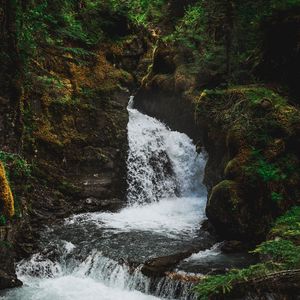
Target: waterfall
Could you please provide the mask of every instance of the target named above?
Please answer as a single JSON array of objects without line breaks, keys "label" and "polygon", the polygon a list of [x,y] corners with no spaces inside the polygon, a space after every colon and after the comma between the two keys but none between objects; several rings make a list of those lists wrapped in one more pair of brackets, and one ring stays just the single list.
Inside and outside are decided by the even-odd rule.
[{"label": "waterfall", "polygon": [[12,300],[65,299],[107,300],[120,299],[128,300],[173,299],[195,299],[190,290],[193,284],[168,277],[150,278],[141,273],[142,264],[150,258],[164,256],[184,250],[192,244],[199,244],[199,230],[201,222],[205,217],[206,189],[202,184],[203,172],[205,164],[205,155],[196,153],[196,148],[191,139],[184,134],[170,130],[166,125],[153,118],[146,115],[133,108],[133,98],[131,98],[128,107],[129,118],[128,129],[129,150],[127,163],[128,173],[128,206],[116,213],[103,212],[80,214],[68,218],[61,224],[54,225],[43,232],[40,247],[42,251],[18,263],[17,275],[24,283],[24,287],[0,293],[0,299]]},{"label": "waterfall", "polygon": [[203,154],[198,155],[192,141],[187,135],[178,132],[172,131],[165,125],[154,118],[145,115],[133,108],[133,98],[131,98],[128,107],[129,117],[128,130],[129,152],[127,164],[128,168],[128,200],[131,205],[157,201],[162,198],[180,196],[186,196],[201,195],[201,191],[205,193],[205,189],[202,185],[203,173],[205,162]]}]

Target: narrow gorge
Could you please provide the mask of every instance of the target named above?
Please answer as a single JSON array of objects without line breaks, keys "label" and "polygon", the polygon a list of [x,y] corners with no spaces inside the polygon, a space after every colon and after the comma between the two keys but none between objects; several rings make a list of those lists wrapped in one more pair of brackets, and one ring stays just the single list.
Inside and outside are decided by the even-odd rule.
[{"label": "narrow gorge", "polygon": [[300,113],[299,109],[300,47],[300,0],[239,1],[235,0],[80,0],[2,0],[0,6],[0,300],[67,300],[160,299],[197,300],[300,300]]},{"label": "narrow gorge", "polygon": [[[215,238],[200,229],[205,218],[206,190],[202,183],[206,153],[197,153],[191,139],[184,134],[172,131],[155,119],[145,115],[133,108],[133,96],[128,105],[129,118],[128,131],[129,152],[127,162],[128,187],[126,207],[115,213],[90,213],[75,215],[47,228],[42,234],[40,244],[42,251],[18,263],[17,268],[17,275],[25,286],[3,293],[1,299],[96,299],[100,294],[102,299],[196,299],[192,287],[200,276],[212,270],[244,265],[248,260],[242,256],[223,255]],[[198,274],[191,271],[203,269],[202,273]]]}]

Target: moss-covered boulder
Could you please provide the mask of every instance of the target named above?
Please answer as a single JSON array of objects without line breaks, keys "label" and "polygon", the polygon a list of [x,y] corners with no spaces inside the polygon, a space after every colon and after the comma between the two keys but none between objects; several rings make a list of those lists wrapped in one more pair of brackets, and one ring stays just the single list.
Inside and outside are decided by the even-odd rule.
[{"label": "moss-covered boulder", "polygon": [[[285,99],[273,90],[260,86],[242,86],[221,90],[209,90],[202,92],[196,101],[196,117],[199,125],[207,128],[208,134],[206,146],[209,142],[208,149],[214,148],[214,151],[209,151],[210,157],[207,168],[211,168],[210,161],[221,161],[220,167],[222,174],[222,181],[211,172],[206,172],[207,180],[213,187],[210,192],[207,208],[208,217],[224,236],[232,238],[246,239],[250,238],[254,240],[262,238],[267,230],[273,218],[282,213],[299,199],[299,163],[300,113],[296,108],[288,104]],[[222,145],[216,149],[213,144]]]},{"label": "moss-covered boulder", "polygon": [[[231,227],[226,230],[238,232],[239,228],[235,228],[236,225],[241,226],[242,224],[241,220],[242,216],[236,214],[235,211],[240,203],[241,201],[238,190],[238,186],[236,182],[231,180],[225,180],[214,186],[207,203],[207,215],[210,220],[216,227],[219,231],[223,231],[224,226]],[[231,225],[236,224],[233,226]]]}]

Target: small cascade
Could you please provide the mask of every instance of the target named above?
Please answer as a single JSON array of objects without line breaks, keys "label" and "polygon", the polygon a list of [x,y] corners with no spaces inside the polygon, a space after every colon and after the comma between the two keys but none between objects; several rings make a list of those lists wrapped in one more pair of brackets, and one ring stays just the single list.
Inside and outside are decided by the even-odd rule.
[{"label": "small cascade", "polygon": [[40,243],[41,253],[34,254],[31,258],[20,262],[17,267],[18,276],[24,283],[24,287],[0,293],[0,300],[44,300],[63,299],[109,300],[120,299],[124,300],[179,299],[196,299],[191,289],[195,282],[186,280],[181,280],[177,277],[167,276],[160,278],[144,276],[141,270],[144,263],[151,258],[164,256],[184,251],[189,247],[198,245],[203,238],[199,234],[200,223],[205,219],[206,190],[202,183],[204,169],[206,161],[205,155],[196,153],[196,148],[191,139],[184,134],[172,131],[165,125],[154,118],[145,115],[133,108],[133,98],[131,98],[128,107],[129,116],[128,131],[129,148],[127,165],[128,171],[128,206],[116,213],[102,212],[79,214],[66,219],[63,223],[55,225],[43,232]]},{"label": "small cascade", "polygon": [[[5,299],[23,299],[24,295],[29,299],[50,299],[60,293],[60,297],[67,299],[72,293],[72,285],[82,280],[82,289],[86,292],[84,284],[88,287],[97,283],[98,287],[95,292],[101,292],[108,288],[116,291],[121,295],[134,292],[131,299],[181,299],[192,300],[196,299],[196,295],[193,293],[192,289],[195,284],[196,280],[180,280],[177,275],[172,275],[160,278],[149,278],[142,274],[141,269],[142,266],[134,267],[123,261],[115,261],[102,255],[102,253],[94,250],[82,261],[73,258],[79,254],[74,247],[71,251],[67,247],[60,249],[62,256],[55,261],[40,253],[34,255],[28,260],[24,260],[19,263],[17,267],[17,276],[27,285],[32,287],[30,288],[26,287],[21,289],[12,291],[6,295]],[[63,293],[62,290],[49,292],[44,289],[51,288],[52,284],[59,286],[67,284]],[[30,298],[31,292],[35,292],[38,298]],[[186,274],[177,273],[183,278],[188,278]],[[97,299],[99,298],[86,298],[84,299]],[[77,294],[74,299],[79,299]],[[40,282],[40,278],[43,278],[43,282]],[[94,297],[94,293],[92,293],[90,297]]]}]

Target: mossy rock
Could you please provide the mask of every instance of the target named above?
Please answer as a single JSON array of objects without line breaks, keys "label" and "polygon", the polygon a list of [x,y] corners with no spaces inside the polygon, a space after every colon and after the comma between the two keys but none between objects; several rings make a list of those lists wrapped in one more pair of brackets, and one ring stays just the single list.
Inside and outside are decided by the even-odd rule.
[{"label": "mossy rock", "polygon": [[229,157],[232,158],[237,155],[240,150],[245,144],[245,137],[242,130],[240,128],[236,127],[231,129],[227,132],[226,141],[226,147],[228,151]]},{"label": "mossy rock", "polygon": [[225,236],[229,233],[232,239],[232,234],[236,236],[239,232],[239,213],[238,208],[242,200],[239,195],[238,186],[237,182],[230,180],[224,180],[212,188],[211,194],[209,198],[207,206],[206,211],[208,217],[213,223],[219,232],[223,232]]},{"label": "mossy rock", "polygon": [[224,175],[225,179],[229,180],[233,180],[241,176],[242,172],[242,168],[241,163],[238,158],[233,158],[235,159],[230,160],[227,164],[224,171]]}]

